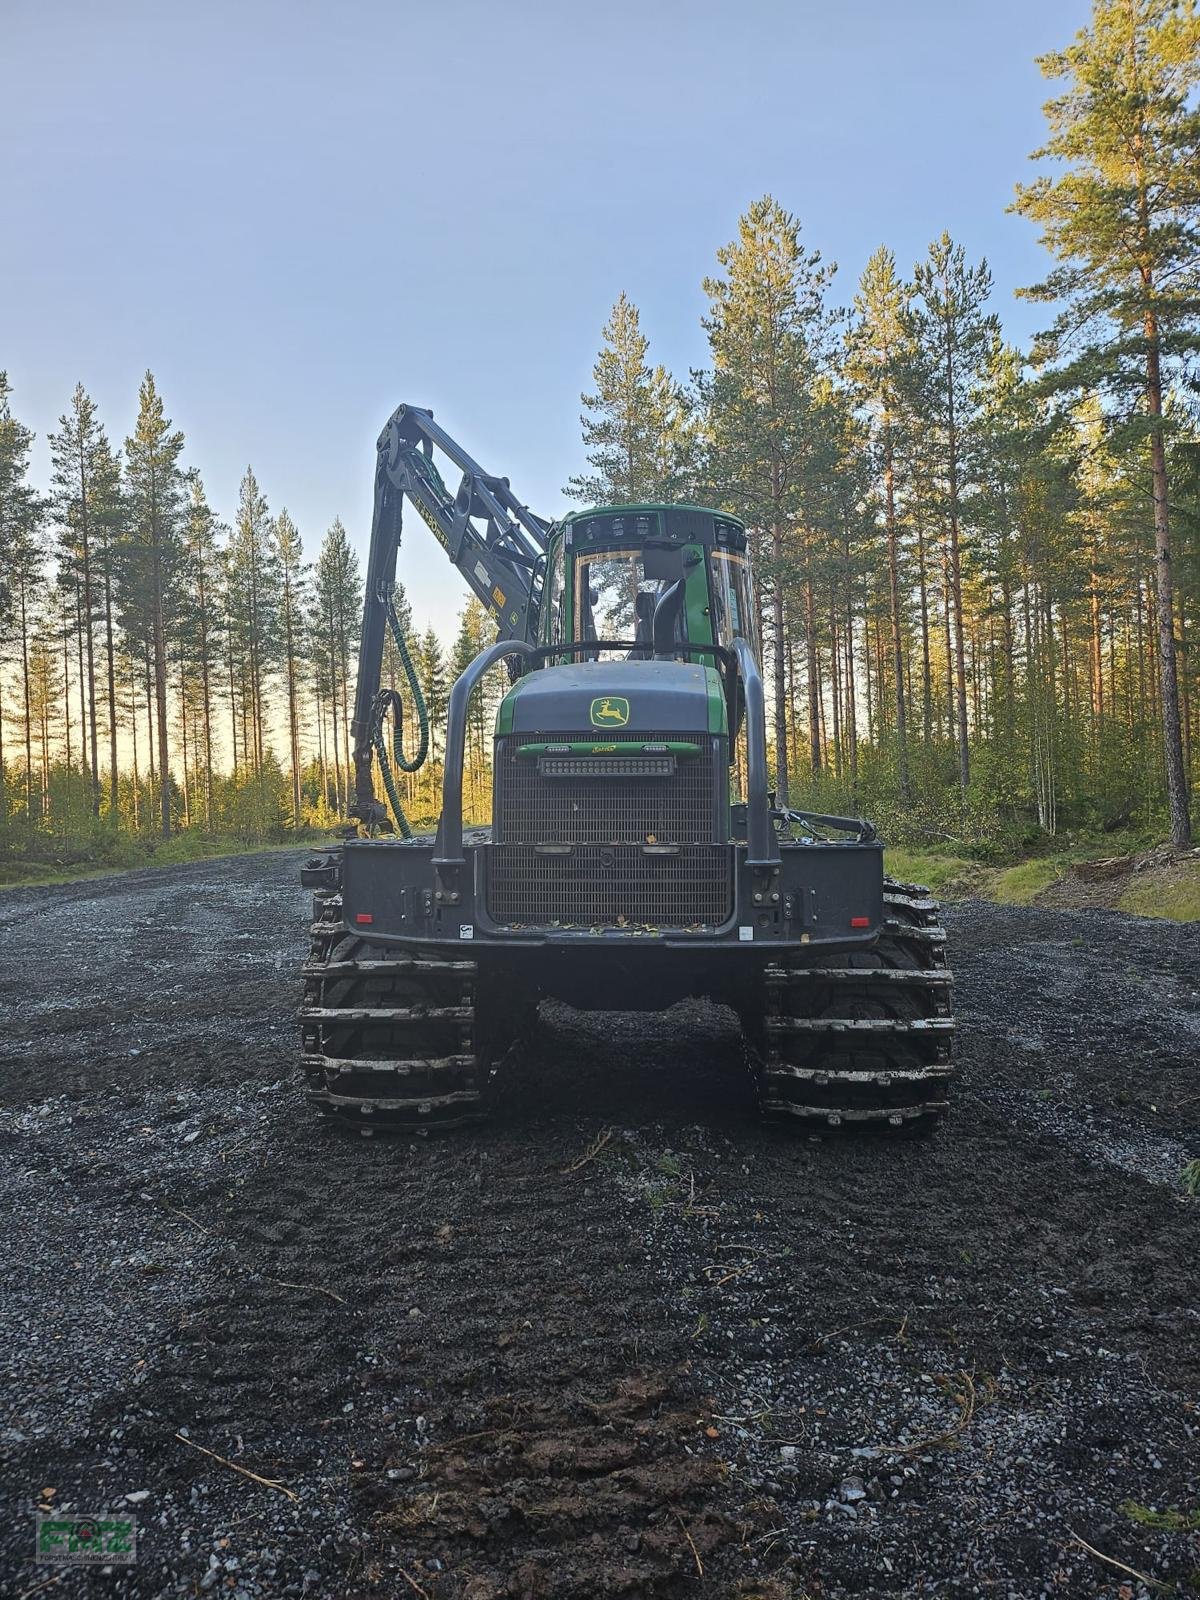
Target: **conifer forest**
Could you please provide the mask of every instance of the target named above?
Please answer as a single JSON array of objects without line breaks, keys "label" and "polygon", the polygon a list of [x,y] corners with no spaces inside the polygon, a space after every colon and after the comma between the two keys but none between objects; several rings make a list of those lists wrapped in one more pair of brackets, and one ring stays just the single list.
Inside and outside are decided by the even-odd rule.
[{"label": "conifer forest", "polygon": [[0,1510],[0,1600],[1185,1600],[1200,1581],[1200,0],[504,0],[296,5],[293,0],[0,0],[0,227]]},{"label": "conifer forest", "polygon": [[[1046,274],[1021,292],[1044,307],[1044,333],[1024,349],[1009,340],[987,262],[929,218],[931,241],[922,259],[902,262],[884,239],[855,277],[833,264],[782,197],[750,198],[740,218],[712,219],[729,240],[693,269],[708,302],[703,366],[675,375],[655,361],[653,333],[618,283],[584,401],[578,462],[563,462],[564,497],[578,504],[676,499],[730,508],[753,529],[775,783],[781,799],[874,816],[890,840],[1001,858],[1073,829],[1102,833],[1133,826],[1188,843],[1200,738],[1200,19],[1164,0],[1099,0],[1091,29],[1039,62],[1048,84],[1044,143],[1014,194],[1010,227],[1039,230]],[[271,840],[337,823],[348,806],[350,732],[365,529],[297,527],[287,509],[288,483],[262,483],[247,465],[236,505],[217,506],[150,370],[124,416],[101,415],[82,375],[48,441],[52,476],[34,483],[20,393],[0,371],[0,853],[6,860],[74,849],[102,860],[175,833]],[[487,617],[472,599],[454,637],[441,638],[397,595],[435,732],[431,763],[406,782],[415,819],[436,815],[439,778],[437,734],[450,684],[489,636]],[[475,726],[468,797],[478,816],[488,810],[487,706]]]}]

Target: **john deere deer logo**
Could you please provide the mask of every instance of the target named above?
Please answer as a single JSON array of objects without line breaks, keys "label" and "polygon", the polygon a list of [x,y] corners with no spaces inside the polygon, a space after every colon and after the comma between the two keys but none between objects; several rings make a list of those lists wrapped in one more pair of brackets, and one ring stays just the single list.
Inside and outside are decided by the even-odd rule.
[{"label": "john deere deer logo", "polygon": [[628,723],[630,714],[629,701],[625,697],[608,696],[592,700],[590,710],[590,719],[593,726],[602,727],[624,726]]}]

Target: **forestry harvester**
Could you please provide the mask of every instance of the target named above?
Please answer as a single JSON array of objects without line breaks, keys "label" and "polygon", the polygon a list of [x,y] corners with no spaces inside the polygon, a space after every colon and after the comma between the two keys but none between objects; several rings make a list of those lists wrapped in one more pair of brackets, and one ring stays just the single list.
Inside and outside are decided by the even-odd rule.
[{"label": "forestry harvester", "polygon": [[[498,1069],[547,996],[587,1009],[662,1009],[686,997],[706,996],[737,1014],[762,1113],[808,1126],[862,1125],[925,1131],[943,1118],[952,1073],[952,987],[936,905],[924,889],[884,878],[882,846],[869,822],[782,808],[770,788],[755,595],[744,524],[725,512],[682,504],[621,505],[578,511],[553,524],[535,515],[458,446],[425,409],[397,408],[380,437],[353,724],[356,836],[309,862],[301,875],[316,897],[300,1027],[308,1099],[323,1112],[367,1133],[442,1128],[484,1116]],[[497,635],[453,684],[444,732],[441,816],[435,838],[410,834],[394,768],[411,771],[429,746],[428,719],[394,604],[395,568],[406,496],[492,617]],[[472,699],[487,671],[503,664],[509,676],[495,721],[491,828],[463,827],[463,777]],[[418,714],[419,749],[404,754],[399,691],[380,683],[389,629]],[[452,494],[436,464],[444,456],[463,474]],[[377,769],[391,809],[376,796]]]}]

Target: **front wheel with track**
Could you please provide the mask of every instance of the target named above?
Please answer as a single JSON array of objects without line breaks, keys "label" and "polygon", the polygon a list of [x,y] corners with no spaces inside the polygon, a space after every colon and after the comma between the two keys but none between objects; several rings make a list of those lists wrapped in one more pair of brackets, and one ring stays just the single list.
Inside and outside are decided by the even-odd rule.
[{"label": "front wheel with track", "polygon": [[303,968],[304,998],[300,1011],[301,1061],[309,1102],[325,1114],[367,1135],[378,1132],[421,1133],[480,1120],[487,1115],[494,1073],[516,1036],[522,1018],[493,975],[481,972],[476,960],[432,954],[421,947],[374,943],[344,925],[339,894],[316,896],[310,953]]}]

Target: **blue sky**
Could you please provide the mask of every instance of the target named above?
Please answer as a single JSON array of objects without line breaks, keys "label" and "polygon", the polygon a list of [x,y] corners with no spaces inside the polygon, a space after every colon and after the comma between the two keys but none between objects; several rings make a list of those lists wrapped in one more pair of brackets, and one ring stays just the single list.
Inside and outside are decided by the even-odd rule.
[{"label": "blue sky", "polygon": [[[1040,313],[1011,297],[1048,265],[1031,227],[1004,211],[1044,131],[1040,108],[1049,91],[1032,57],[1066,42],[1090,14],[1085,0],[739,0],[387,0],[209,0],[189,6],[140,0],[1,0],[0,92],[8,153],[0,175],[0,367],[8,367],[17,413],[38,430],[37,478],[48,478],[44,437],[82,379],[115,438],[129,431],[140,374],[149,366],[222,515],[231,516],[243,467],[252,463],[274,510],[288,506],[312,553],[336,513],[366,553],[376,433],[400,400],[429,405],[470,451],[544,515],[563,510],[560,486],[581,464],[578,412],[609,306],[623,288],[639,306],[653,354],[681,375],[704,360],[702,279],[749,201],[768,191],[802,219],[805,240],[839,265],[835,299],[847,302],[870,250],[886,241],[906,271],[943,227],[991,264],[1009,337],[1027,337]],[[447,628],[464,592],[417,518],[409,518],[400,568],[419,618]]]}]

